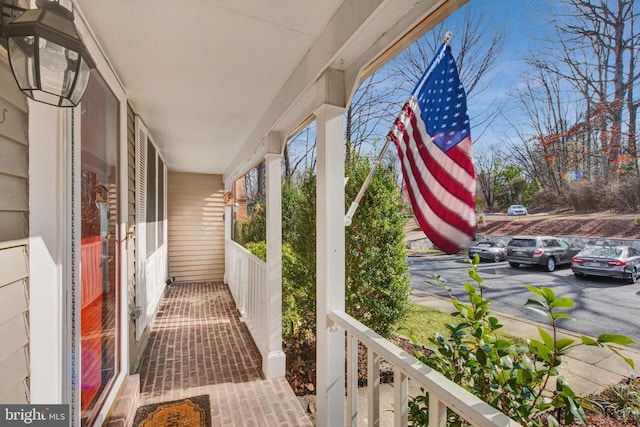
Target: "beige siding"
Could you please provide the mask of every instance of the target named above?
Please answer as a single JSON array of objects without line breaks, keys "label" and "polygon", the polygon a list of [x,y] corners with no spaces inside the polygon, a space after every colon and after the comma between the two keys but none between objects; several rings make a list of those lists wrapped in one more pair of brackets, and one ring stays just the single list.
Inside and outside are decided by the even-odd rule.
[{"label": "beige siding", "polygon": [[13,76],[5,58],[0,55],[0,242],[21,239],[28,236],[28,158],[27,109],[26,98],[17,88]]},{"label": "beige siding", "polygon": [[0,403],[28,403],[29,390],[28,351],[29,345],[28,308],[28,280],[27,251],[26,240],[0,243],[0,307],[0,369]]},{"label": "beige siding", "polygon": [[28,122],[26,97],[18,90],[5,56],[0,55],[0,344],[0,404],[29,402],[29,367],[28,284],[27,238],[28,236]]},{"label": "beige siding", "polygon": [[175,276],[177,281],[222,281],[224,273],[224,206],[223,197],[224,191],[222,177],[218,175],[196,174],[169,172],[168,177],[168,239],[169,261],[169,276]]}]

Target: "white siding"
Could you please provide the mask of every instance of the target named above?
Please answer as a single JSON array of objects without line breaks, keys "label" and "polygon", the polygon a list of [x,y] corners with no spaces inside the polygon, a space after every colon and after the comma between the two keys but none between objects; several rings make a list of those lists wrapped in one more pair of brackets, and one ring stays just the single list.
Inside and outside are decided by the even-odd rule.
[{"label": "white siding", "polygon": [[0,305],[0,357],[0,403],[28,403],[29,397],[28,345],[29,341],[28,312],[28,286],[27,251],[26,241],[0,243]]},{"label": "white siding", "polygon": [[28,160],[27,109],[26,98],[18,89],[5,57],[0,56],[0,242],[24,238],[28,236]]},{"label": "white siding", "polygon": [[0,403],[29,403],[29,369],[28,276],[27,239],[29,230],[28,223],[28,122],[26,97],[18,90],[5,56],[0,53],[0,344]]},{"label": "white siding", "polygon": [[168,172],[168,224],[169,276],[175,276],[177,281],[222,281],[224,273],[224,205],[223,198],[224,190],[222,177],[217,175]]}]

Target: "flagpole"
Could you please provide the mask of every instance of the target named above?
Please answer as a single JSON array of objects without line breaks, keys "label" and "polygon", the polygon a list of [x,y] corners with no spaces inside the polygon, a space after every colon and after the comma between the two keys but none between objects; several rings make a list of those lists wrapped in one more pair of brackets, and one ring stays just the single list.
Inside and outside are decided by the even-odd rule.
[{"label": "flagpole", "polygon": [[[382,160],[382,158],[388,147],[392,139],[387,135],[385,143],[380,153],[368,175],[363,184],[356,197],[350,206],[349,210],[345,216],[345,226],[350,226],[352,223],[352,219],[364,194],[368,187],[372,179],[374,174]],[[448,31],[443,38],[443,42],[448,44],[452,37],[452,33]]]},{"label": "flagpole", "polygon": [[382,160],[383,156],[387,149],[392,139],[387,135],[385,143],[363,184],[356,197],[352,203],[345,217],[345,226],[351,226],[353,216],[362,198],[372,179],[374,174]]}]

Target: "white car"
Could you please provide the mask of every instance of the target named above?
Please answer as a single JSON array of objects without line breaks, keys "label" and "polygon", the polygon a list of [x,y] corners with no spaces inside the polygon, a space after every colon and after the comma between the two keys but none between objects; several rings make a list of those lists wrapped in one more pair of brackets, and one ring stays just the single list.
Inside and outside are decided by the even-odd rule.
[{"label": "white car", "polygon": [[525,207],[521,205],[512,205],[508,207],[507,213],[509,216],[514,215],[527,215],[527,211]]}]

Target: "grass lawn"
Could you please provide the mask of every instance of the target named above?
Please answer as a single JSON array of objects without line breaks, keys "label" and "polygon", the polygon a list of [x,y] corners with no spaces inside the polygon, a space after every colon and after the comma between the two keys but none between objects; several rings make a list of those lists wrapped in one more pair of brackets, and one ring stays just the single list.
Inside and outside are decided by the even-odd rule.
[{"label": "grass lawn", "polygon": [[[451,337],[446,324],[455,324],[460,322],[460,318],[439,311],[429,307],[412,302],[410,302],[410,307],[409,312],[405,320],[398,322],[395,326],[398,333],[405,336],[412,338],[425,345],[429,345],[429,338],[434,332],[438,332],[445,337]],[[498,333],[499,336],[518,346],[526,345],[525,341],[517,337],[505,334]]]}]

